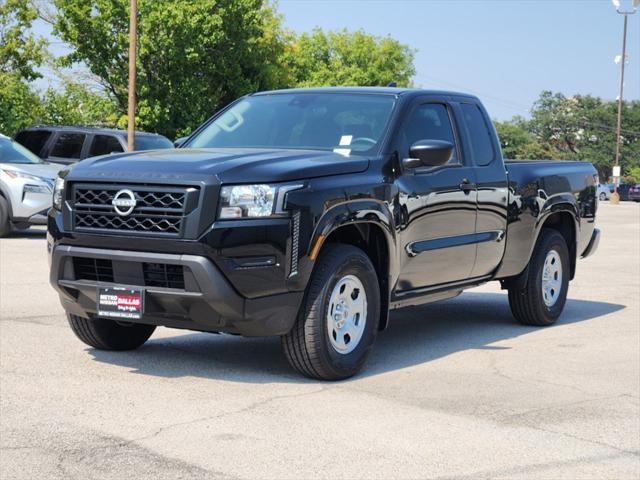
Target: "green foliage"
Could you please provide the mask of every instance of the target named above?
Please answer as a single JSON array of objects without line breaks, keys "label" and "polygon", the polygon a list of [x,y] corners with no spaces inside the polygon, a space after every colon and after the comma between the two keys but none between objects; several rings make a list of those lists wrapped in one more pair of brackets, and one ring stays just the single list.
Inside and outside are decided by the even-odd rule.
[{"label": "green foliage", "polygon": [[[139,0],[137,78],[138,114],[142,128],[174,137],[187,133],[201,123],[217,109],[241,95],[254,91],[271,88],[281,80],[278,65],[284,46],[279,20],[272,8],[261,0],[226,0],[194,2],[190,0]],[[128,46],[128,0],[54,0],[57,10],[55,32],[74,47],[73,51],[61,60],[65,66],[84,61],[94,75],[98,76],[116,100],[121,113],[125,113],[127,104]]]},{"label": "green foliage", "polygon": [[85,85],[76,83],[67,83],[62,92],[51,88],[44,94],[42,112],[39,118],[39,123],[54,125],[97,125],[115,127],[119,119],[118,109],[113,99],[109,96],[99,91],[92,90]]},{"label": "green foliage", "polygon": [[501,144],[503,156],[508,159],[530,159],[553,158],[555,154],[551,149],[539,142],[537,138],[527,130],[520,120],[506,122],[494,122]]},{"label": "green foliage", "polygon": [[11,136],[21,129],[31,125],[35,122],[42,108],[40,100],[38,96],[22,78],[16,73],[8,73],[0,72],[0,133]]},{"label": "green foliage", "polygon": [[415,72],[413,62],[415,51],[390,37],[379,37],[367,34],[363,31],[349,32],[345,30],[333,32],[324,32],[317,27],[310,34],[304,33],[297,38],[292,38],[284,57],[284,62],[288,70],[290,86],[306,87],[315,86],[383,86],[395,81],[400,86],[408,86]]},{"label": "green foliage", "polygon": [[628,182],[635,183],[640,183],[640,166],[634,166],[629,169],[626,175],[626,179]]},{"label": "green foliage", "polygon": [[[615,158],[616,140],[617,102],[604,100],[587,95],[576,95],[568,98],[562,94],[544,91],[532,109],[531,119],[524,124],[524,128],[535,137],[537,141],[551,152],[551,158],[592,161],[599,171],[601,178],[609,178]],[[640,101],[628,101],[623,103],[623,126],[621,136],[621,164],[624,172],[640,164]]]},{"label": "green foliage", "polygon": [[[137,114],[141,127],[173,137],[187,134],[218,109],[241,95],[260,90],[298,86],[341,85],[384,85],[394,80],[400,85],[408,85],[414,73],[413,50],[388,37],[382,38],[369,35],[361,31],[350,33],[346,31],[325,33],[318,29],[309,34],[295,35],[282,29],[281,19],[266,0],[209,0],[197,2],[190,0],[139,0],[137,78]],[[59,62],[67,67],[82,61],[101,80],[117,103],[121,114],[126,113],[128,62],[128,0],[54,0],[57,10],[55,21],[55,33],[73,46],[74,50]]]},{"label": "green foliage", "polygon": [[41,76],[35,69],[43,63],[46,50],[46,41],[36,38],[29,30],[33,22],[37,17],[37,13],[29,0],[1,0],[0,5],[0,73],[9,73],[17,75],[21,79],[29,81]]}]

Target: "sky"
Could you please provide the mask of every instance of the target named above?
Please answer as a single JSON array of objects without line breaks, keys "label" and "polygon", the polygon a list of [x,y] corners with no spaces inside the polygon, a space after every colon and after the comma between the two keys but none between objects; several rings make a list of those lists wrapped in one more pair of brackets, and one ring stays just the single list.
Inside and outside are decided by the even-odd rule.
[{"label": "sky", "polygon": [[[622,50],[623,15],[617,14],[610,0],[278,0],[278,6],[286,27],[298,32],[310,31],[316,26],[328,30],[342,29],[361,30],[380,36],[388,35],[417,50],[415,60],[416,74],[413,80],[415,87],[462,91],[475,94],[480,97],[493,117],[504,121],[516,115],[527,116],[532,104],[544,89],[566,94],[589,94],[612,100],[618,97],[620,70],[613,60]],[[629,18],[627,45],[628,61],[625,74],[625,99],[640,100],[640,11]],[[47,27],[38,23],[36,31],[49,36]],[[64,46],[54,43],[53,50],[64,50]],[[624,6],[631,4],[630,0],[621,0]]]}]

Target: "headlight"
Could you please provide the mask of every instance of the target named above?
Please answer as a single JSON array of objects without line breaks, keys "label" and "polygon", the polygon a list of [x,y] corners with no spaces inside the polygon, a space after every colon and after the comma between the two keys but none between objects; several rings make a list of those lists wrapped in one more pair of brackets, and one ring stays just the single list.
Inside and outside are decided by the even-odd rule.
[{"label": "headlight", "polygon": [[286,214],[283,209],[284,203],[284,198],[287,192],[302,188],[303,184],[272,185],[263,184],[258,185],[246,185],[226,186],[221,189],[220,200],[219,219],[259,218]]},{"label": "headlight", "polygon": [[274,211],[275,187],[268,185],[241,185],[237,186],[228,186],[222,188],[220,198],[221,203],[219,219],[227,219],[251,217],[264,217],[272,215]]},{"label": "headlight", "polygon": [[16,170],[3,169],[2,171],[10,177],[15,179],[16,178],[22,178],[41,182],[48,183],[47,179],[39,176],[30,174]]},{"label": "headlight", "polygon": [[65,181],[63,177],[58,176],[55,181],[53,191],[53,199],[52,203],[54,208],[60,211],[62,210],[62,206],[64,195]]}]

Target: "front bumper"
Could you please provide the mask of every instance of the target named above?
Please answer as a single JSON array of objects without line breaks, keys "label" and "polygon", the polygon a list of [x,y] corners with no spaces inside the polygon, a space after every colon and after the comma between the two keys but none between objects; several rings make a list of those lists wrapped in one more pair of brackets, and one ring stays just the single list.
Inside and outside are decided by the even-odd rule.
[{"label": "front bumper", "polygon": [[[204,256],[100,249],[67,245],[53,244],[50,251],[51,261],[50,282],[59,294],[63,308],[69,313],[85,317],[96,315],[96,294],[99,287],[119,287],[144,289],[144,315],[136,322],[169,327],[203,331],[236,333],[248,336],[283,335],[293,327],[304,292],[289,292],[255,298],[246,298],[237,292],[214,263]],[[168,265],[182,267],[184,284],[181,288],[169,288],[150,284],[144,272],[144,265]],[[107,281],[83,278],[76,270],[74,258],[80,259],[84,262],[107,261],[111,269]]]}]

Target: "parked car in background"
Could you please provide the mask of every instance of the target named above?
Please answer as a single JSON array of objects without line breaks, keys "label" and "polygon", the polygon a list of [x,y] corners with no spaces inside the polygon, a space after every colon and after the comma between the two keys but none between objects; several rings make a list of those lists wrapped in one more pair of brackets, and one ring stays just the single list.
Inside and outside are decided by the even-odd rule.
[{"label": "parked car in background", "polygon": [[639,202],[640,202],[640,184],[636,184],[630,188],[628,192],[628,199],[632,201]]},{"label": "parked car in background", "polygon": [[27,228],[31,225],[38,224],[46,224],[46,214],[52,203],[52,190],[55,179],[59,171],[63,166],[59,164],[48,164],[19,144],[7,137],[0,134],[0,238],[10,233],[13,228]]},{"label": "parked car in background", "polygon": [[[71,164],[86,158],[113,153],[119,153],[127,151],[127,132],[124,130],[104,128],[61,126],[38,126],[20,131],[14,139],[36,155],[45,160],[56,163]],[[154,133],[136,132],[134,150],[149,150],[173,148],[172,142],[164,136]]]},{"label": "parked car in background", "polygon": [[611,191],[608,184],[598,184],[597,189],[597,196],[601,202],[602,201],[609,200],[611,196]]},{"label": "parked car in background", "polygon": [[[629,191],[634,184],[624,183],[622,183],[618,185],[617,190],[620,197],[620,200],[623,201],[630,200],[629,195]],[[615,185],[611,185],[613,186],[610,189],[612,194],[615,190]]]}]

